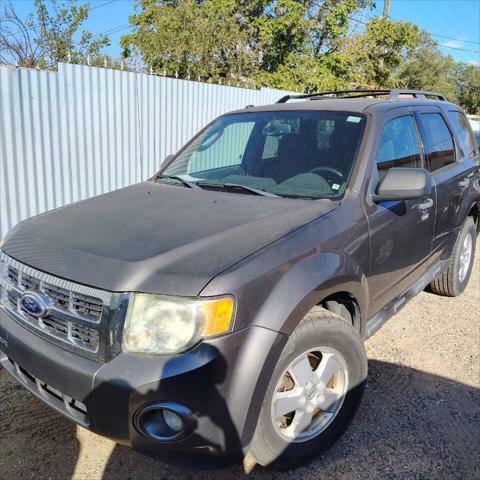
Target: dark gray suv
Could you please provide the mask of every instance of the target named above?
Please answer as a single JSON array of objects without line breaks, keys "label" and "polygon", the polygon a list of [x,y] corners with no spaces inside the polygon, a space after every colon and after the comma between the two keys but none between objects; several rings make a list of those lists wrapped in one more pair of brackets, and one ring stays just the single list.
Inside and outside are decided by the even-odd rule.
[{"label": "dark gray suv", "polygon": [[463,110],[433,92],[376,90],[333,92],[282,98],[277,104],[231,112],[213,121],[174,156],[167,159],[159,173],[146,182],[68,206],[20,223],[6,236],[0,255],[0,365],[35,395],[75,423],[142,451],[234,457],[250,452],[260,464],[290,468],[329,447],[344,431],[359,405],[367,376],[367,359],[363,342],[425,287],[438,294],[456,297],[466,288],[472,267],[480,216],[479,150]]}]

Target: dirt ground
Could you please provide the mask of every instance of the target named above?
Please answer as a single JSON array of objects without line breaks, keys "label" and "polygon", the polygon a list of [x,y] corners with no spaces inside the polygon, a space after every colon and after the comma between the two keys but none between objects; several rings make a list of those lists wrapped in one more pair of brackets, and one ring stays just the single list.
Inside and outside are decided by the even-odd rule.
[{"label": "dirt ground", "polygon": [[480,268],[478,252],[476,265],[467,291],[457,299],[444,298],[423,292],[384,326],[367,344],[369,359],[369,382],[362,405],[353,423],[344,436],[332,449],[307,466],[291,472],[273,472],[257,467],[246,477],[240,466],[214,471],[191,471],[154,461],[73,425],[49,409],[9,378],[4,371],[0,371],[0,478],[7,479],[168,479],[217,479],[243,478],[255,480],[264,479],[394,479],[480,479]]}]

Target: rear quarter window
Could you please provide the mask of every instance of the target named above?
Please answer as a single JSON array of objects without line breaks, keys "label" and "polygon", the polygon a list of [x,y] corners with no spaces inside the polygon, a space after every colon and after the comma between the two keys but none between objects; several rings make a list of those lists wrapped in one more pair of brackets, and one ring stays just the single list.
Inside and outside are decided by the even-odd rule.
[{"label": "rear quarter window", "polygon": [[468,119],[463,112],[457,111],[448,111],[448,117],[454,128],[456,135],[461,147],[463,156],[470,158],[474,157],[477,151],[477,146],[475,138],[471,130]]}]

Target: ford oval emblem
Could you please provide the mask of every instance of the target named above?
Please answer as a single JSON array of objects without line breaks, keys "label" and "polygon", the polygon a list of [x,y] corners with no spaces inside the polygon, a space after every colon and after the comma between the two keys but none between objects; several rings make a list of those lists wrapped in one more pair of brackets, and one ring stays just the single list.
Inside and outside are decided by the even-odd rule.
[{"label": "ford oval emblem", "polygon": [[33,316],[38,318],[46,316],[49,312],[50,302],[49,298],[43,294],[35,292],[27,291],[22,296],[20,302],[23,309],[28,313]]}]

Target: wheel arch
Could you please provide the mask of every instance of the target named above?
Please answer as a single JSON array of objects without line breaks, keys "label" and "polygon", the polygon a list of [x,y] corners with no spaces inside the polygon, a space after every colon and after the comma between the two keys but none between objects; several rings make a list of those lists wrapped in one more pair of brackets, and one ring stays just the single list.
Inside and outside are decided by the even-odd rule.
[{"label": "wheel arch", "polygon": [[[355,295],[347,291],[340,291],[333,293],[321,300],[317,305],[325,309],[339,314],[347,320],[351,322],[352,326],[354,326],[359,333],[361,332],[362,316],[359,302]],[[347,316],[342,313],[341,306],[345,307]],[[336,310],[335,306],[341,307]]]},{"label": "wheel arch", "polygon": [[467,217],[472,217],[476,225],[477,233],[480,233],[480,201],[474,203],[467,214]]}]

